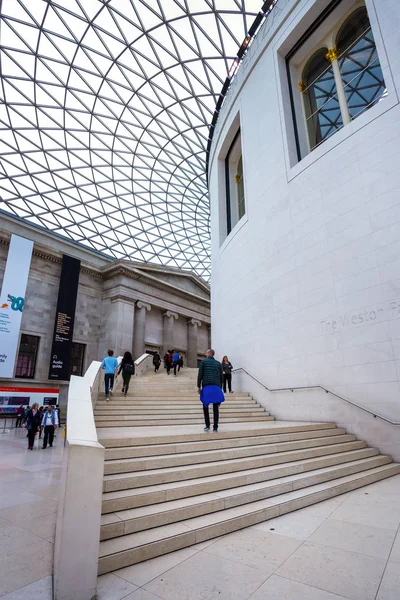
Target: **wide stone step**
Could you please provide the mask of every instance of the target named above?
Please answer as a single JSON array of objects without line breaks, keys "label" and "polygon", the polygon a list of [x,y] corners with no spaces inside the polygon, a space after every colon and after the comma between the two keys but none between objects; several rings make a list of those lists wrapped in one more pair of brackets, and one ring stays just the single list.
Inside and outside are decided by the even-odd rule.
[{"label": "wide stone step", "polygon": [[377,449],[365,448],[360,450],[307,459],[302,461],[292,461],[287,463],[252,469],[232,474],[223,474],[170,483],[103,493],[102,514],[110,513],[168,501],[191,497],[203,494],[213,493],[246,485],[258,483],[307,472],[314,470],[347,463],[379,455]]},{"label": "wide stone step", "polygon": [[178,524],[172,524],[103,541],[100,544],[99,574],[103,574],[182,548],[190,546],[287,513],[380,480],[400,472],[400,465],[391,464],[373,468],[367,471],[346,476],[330,481],[265,499],[182,521]]},{"label": "wide stone step", "polygon": [[169,501],[152,505],[102,515],[101,536],[102,540],[161,526],[197,516],[211,513],[271,497],[352,474],[368,470],[392,462],[389,456],[378,455],[373,457],[333,466],[263,482],[220,491],[212,494],[204,494],[193,497]]},{"label": "wide stone step", "polygon": [[205,439],[209,436],[203,436],[203,441],[165,444],[158,444],[138,446],[127,446],[119,448],[106,448],[105,455],[106,460],[160,456],[167,454],[190,452],[197,452],[235,448],[266,443],[271,444],[290,441],[337,436],[341,436],[346,433],[344,429],[336,428],[332,429],[290,433],[284,433],[276,435],[252,436],[244,438],[236,438],[222,439],[218,438],[213,440]]},{"label": "wide stone step", "polygon": [[117,448],[129,446],[157,445],[162,444],[174,444],[178,443],[228,440],[241,439],[249,437],[286,434],[295,434],[301,432],[314,432],[336,428],[336,424],[332,422],[309,423],[307,422],[299,423],[287,422],[277,422],[253,424],[250,425],[245,423],[237,427],[233,425],[232,429],[222,429],[217,433],[212,432],[205,434],[200,428],[194,432],[190,432],[185,429],[177,431],[171,432],[170,428],[165,427],[155,430],[151,429],[143,435],[139,435],[133,430],[123,430],[123,435],[114,435],[114,432],[105,432],[99,431],[99,442],[106,448]]},{"label": "wide stone step", "polygon": [[[204,418],[192,416],[192,418],[184,417],[180,419],[176,418],[160,419],[143,418],[139,420],[128,419],[124,420],[113,421],[111,426],[109,421],[103,421],[95,420],[97,428],[107,427],[142,427],[162,425],[181,425],[204,424]],[[273,421],[275,417],[269,416],[264,416],[264,414],[256,417],[246,417],[245,419],[237,417],[225,417],[221,423],[227,423],[250,422]]]},{"label": "wide stone step", "polygon": [[[97,421],[105,421],[128,420],[141,419],[146,418],[155,419],[188,418],[192,416],[203,417],[203,411],[201,407],[196,408],[198,409],[173,412],[169,411],[161,411],[154,413],[145,411],[143,412],[127,411],[115,412],[112,410],[94,414]],[[234,417],[244,417],[248,416],[255,417],[265,415],[269,415],[269,413],[263,410],[251,409],[247,409],[231,410],[228,408],[221,412],[221,418],[229,416]]]},{"label": "wide stone step", "polygon": [[[165,408],[178,409],[202,407],[197,396],[197,399],[184,401],[174,400],[167,402],[143,401],[139,401],[125,400],[124,402],[114,399],[114,398],[109,401],[99,402],[96,405],[95,410],[121,409],[131,408],[138,409],[148,409],[157,410]],[[238,400],[221,403],[221,408],[226,407],[238,408],[249,407],[264,408],[253,400],[249,399],[248,401]]]},{"label": "wide stone step", "polygon": [[[199,395],[196,390],[191,390],[187,392],[180,392],[172,391],[169,393],[162,392],[158,393],[146,391],[139,391],[131,392],[130,389],[126,397],[121,391],[116,391],[110,396],[121,401],[125,401],[129,399],[134,400],[153,400],[159,402],[173,399],[188,400],[195,400],[199,401]],[[226,399],[230,401],[239,400],[253,400],[251,396],[247,394],[237,394],[224,394]],[[104,401],[106,396],[102,393],[99,397],[98,401]]]},{"label": "wide stone step", "polygon": [[[201,403],[184,405],[162,405],[158,407],[153,405],[145,406],[138,406],[134,404],[123,406],[110,403],[107,405],[95,408],[94,414],[136,414],[165,412],[166,411],[177,412],[187,410],[189,411],[202,410],[202,406]],[[236,411],[251,410],[261,412],[265,411],[264,407],[251,403],[246,404],[221,405],[220,410],[223,411]]]},{"label": "wide stone step", "polygon": [[192,452],[173,454],[167,454],[163,456],[143,458],[132,458],[112,460],[105,461],[104,474],[122,473],[148,470],[205,463],[270,454],[323,446],[324,445],[330,446],[341,443],[355,441],[355,435],[347,434],[340,436],[275,443],[267,443],[245,447],[197,452]]},{"label": "wide stone step", "polygon": [[366,442],[354,441],[308,449],[279,452],[272,454],[212,462],[203,464],[149,470],[144,472],[130,472],[104,476],[103,492],[108,492],[154,485],[222,474],[228,474],[259,467],[265,467],[292,461],[299,461],[314,457],[318,457],[361,449],[366,447]]}]

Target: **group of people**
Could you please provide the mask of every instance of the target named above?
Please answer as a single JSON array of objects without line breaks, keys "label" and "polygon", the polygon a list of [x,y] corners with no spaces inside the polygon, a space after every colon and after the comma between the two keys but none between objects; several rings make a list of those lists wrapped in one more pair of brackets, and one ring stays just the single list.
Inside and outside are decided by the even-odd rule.
[{"label": "group of people", "polygon": [[[213,404],[213,431],[218,432],[219,416],[219,405],[225,401],[224,392],[233,393],[232,386],[232,375],[233,367],[227,355],[224,356],[221,363],[215,359],[215,352],[212,348],[206,352],[206,358],[201,361],[198,372],[197,387],[203,407],[205,426],[204,431],[210,432],[210,424],[209,405]],[[115,377],[122,372],[123,384],[122,391],[126,397],[129,388],[130,380],[135,371],[134,361],[130,351],[126,351],[119,366],[113,352],[110,348],[108,356],[103,359],[101,366],[105,372],[105,395],[108,402],[113,392]],[[181,355],[173,350],[168,350],[164,357],[164,365],[168,376],[173,366],[175,377],[183,365],[183,359]],[[157,351],[153,357],[154,372],[160,368],[161,360],[160,355]]]},{"label": "group of people", "polygon": [[[169,375],[172,367],[174,371],[174,376],[177,376],[177,372],[179,373],[180,369],[183,368],[183,357],[179,353],[174,350],[167,350],[164,356],[164,367]],[[154,358],[153,361],[154,363]]]},{"label": "group of people", "polygon": [[33,450],[36,434],[39,433],[39,439],[43,439],[42,449],[46,449],[48,444],[52,448],[55,435],[55,432],[59,425],[60,419],[60,414],[59,407],[53,407],[52,405],[39,407],[39,403],[34,403],[32,407],[28,406],[26,408],[21,404],[17,411],[17,416],[16,427],[20,429],[24,423],[27,430],[28,446],[28,450]]}]

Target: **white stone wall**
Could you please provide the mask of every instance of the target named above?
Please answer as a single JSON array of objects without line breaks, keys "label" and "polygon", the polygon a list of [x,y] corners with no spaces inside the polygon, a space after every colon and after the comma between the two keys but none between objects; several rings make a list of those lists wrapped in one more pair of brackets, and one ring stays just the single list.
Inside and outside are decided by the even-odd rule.
[{"label": "white stone wall", "polygon": [[[272,22],[266,24],[251,48],[219,118],[210,160],[210,185],[212,220],[212,343],[218,354],[227,353],[236,367],[243,367],[271,387],[280,387],[322,384],[355,401],[394,420],[400,421],[400,109],[398,101],[400,90],[400,3],[394,0],[367,0],[367,6],[388,90],[388,97],[337,133],[297,164],[293,164],[293,140],[284,56],[302,32],[308,28],[326,2],[282,0]],[[223,158],[231,126],[239,112],[240,116],[246,199],[246,215],[224,242],[224,210]],[[310,413],[307,397],[287,400],[294,418],[314,418],[315,411]],[[330,418],[345,419],[342,405],[336,402]],[[279,416],[279,397],[267,398]],[[290,409],[286,409],[285,417],[290,418]],[[399,439],[399,427],[394,435]]]}]

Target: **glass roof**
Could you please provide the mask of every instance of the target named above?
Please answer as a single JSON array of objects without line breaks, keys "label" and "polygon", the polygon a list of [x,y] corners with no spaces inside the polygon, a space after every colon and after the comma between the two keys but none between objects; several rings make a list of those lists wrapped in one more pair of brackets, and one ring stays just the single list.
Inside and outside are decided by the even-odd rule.
[{"label": "glass roof", "polygon": [[0,48],[0,209],[118,259],[124,258],[189,269],[208,280],[210,264],[209,208],[205,166],[209,126],[219,94],[236,54],[262,4],[259,0],[1,0]]}]

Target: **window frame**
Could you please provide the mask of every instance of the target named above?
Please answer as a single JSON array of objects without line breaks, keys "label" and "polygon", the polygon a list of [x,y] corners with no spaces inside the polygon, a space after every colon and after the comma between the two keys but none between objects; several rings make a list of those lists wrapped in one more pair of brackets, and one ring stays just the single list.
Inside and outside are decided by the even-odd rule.
[{"label": "window frame", "polygon": [[[301,86],[301,77],[307,63],[314,54],[328,43],[330,48],[334,48],[339,33],[346,21],[360,8],[364,8],[368,11],[365,0],[355,0],[351,6],[346,6],[346,0],[333,0],[320,14],[301,36],[284,57],[289,97],[291,123],[293,127],[292,133],[297,161],[290,161],[292,169],[307,157],[342,131],[346,129],[347,123],[353,123],[361,116],[370,111],[364,109],[353,119],[343,119],[343,126],[311,149],[306,120],[306,113],[303,100],[297,88]],[[373,22],[369,19],[380,66],[385,83],[387,92],[392,81],[382,63],[382,41],[373,28]],[[319,37],[297,65],[291,62],[296,55],[310,40],[319,29],[325,30]],[[328,18],[336,9],[342,12],[337,21],[329,26]],[[343,94],[343,80],[340,75],[340,86]],[[370,108],[372,109],[380,103],[376,101]],[[377,115],[371,114],[371,120],[383,111],[379,111]],[[344,103],[339,103],[342,110]],[[386,109],[390,108],[392,104],[388,104]],[[343,11],[340,10],[340,5],[343,5]],[[342,111],[342,117],[346,117]]]},{"label": "window frame", "polygon": [[[241,139],[241,128],[239,127],[233,138],[226,153],[224,162],[225,178],[226,217],[226,230],[227,232],[226,237],[228,237],[237,224],[243,219],[246,214],[246,196],[244,183],[245,175],[244,177],[243,153]],[[236,189],[236,199],[235,197],[237,218],[233,224],[232,203],[233,200],[231,191],[232,189],[232,163],[231,154],[238,143],[240,148],[235,164],[240,162],[240,158],[242,161],[242,166],[243,176],[242,174],[244,196],[243,197],[244,211],[243,215],[239,218],[239,202]]]},{"label": "window frame", "polygon": [[[71,343],[70,364],[70,378],[72,374],[73,375],[78,376],[83,376],[84,372],[84,366],[85,362],[86,352],[87,345],[83,343],[74,341]],[[81,372],[79,373],[73,373],[72,371],[73,363],[73,359],[72,355],[74,346],[78,346],[83,348],[83,353],[81,359],[80,357],[81,363]]]},{"label": "window frame", "polygon": [[[27,333],[21,333],[18,349],[18,353],[16,359],[15,369],[14,376],[15,379],[31,379],[31,380],[35,379],[36,372],[37,362],[39,351],[41,336],[33,334]],[[28,355],[34,357],[32,371],[32,375],[21,375],[17,374],[18,368],[18,362],[20,358],[21,348],[23,341],[24,336],[31,338],[35,338],[37,341],[36,350],[34,354]]]}]

